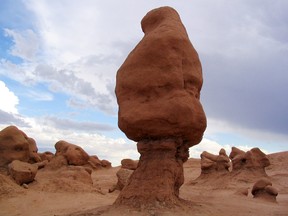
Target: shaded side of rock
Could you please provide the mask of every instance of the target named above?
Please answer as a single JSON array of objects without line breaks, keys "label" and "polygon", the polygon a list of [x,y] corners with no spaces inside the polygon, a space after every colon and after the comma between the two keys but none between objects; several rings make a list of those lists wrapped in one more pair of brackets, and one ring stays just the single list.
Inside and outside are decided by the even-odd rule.
[{"label": "shaded side of rock", "polygon": [[121,167],[124,169],[136,170],[136,169],[138,165],[138,161],[137,161],[130,159],[122,159],[121,162]]},{"label": "shaded side of rock", "polygon": [[47,151],[46,152],[40,153],[37,154],[40,156],[40,157],[42,161],[46,160],[50,162],[55,155],[51,152]]},{"label": "shaded side of rock", "polygon": [[90,155],[88,162],[89,165],[94,169],[98,169],[102,168],[102,164],[100,159],[95,155],[91,156]]},{"label": "shaded side of rock", "polygon": [[230,160],[226,153],[224,149],[221,149],[218,156],[205,151],[200,155],[201,159],[201,172],[202,174],[206,174],[220,172],[229,172],[230,162]]},{"label": "shaded side of rock", "polygon": [[8,168],[7,167],[8,164],[15,160],[19,160],[21,161],[28,162],[30,153],[29,150],[29,144],[27,135],[16,127],[14,126],[9,126],[0,131],[0,167]]},{"label": "shaded side of rock", "polygon": [[111,168],[112,167],[111,162],[110,162],[107,160],[101,160],[101,166],[105,168]]},{"label": "shaded side of rock", "polygon": [[109,193],[110,193],[116,190],[120,190],[121,191],[127,184],[129,179],[133,172],[134,171],[130,169],[120,168],[117,172],[116,174],[117,178],[117,183],[113,187],[109,189]]},{"label": "shaded side of rock", "polygon": [[36,141],[32,138],[29,137],[27,140],[29,144],[29,163],[36,163],[42,161],[42,160],[38,153],[38,149],[36,143]]},{"label": "shaded side of rock", "polygon": [[270,180],[261,178],[263,179],[258,180],[255,184],[254,184],[251,192],[254,198],[257,198],[264,199],[264,200],[276,202],[276,198],[278,194],[278,193],[277,189],[272,186],[272,182]]},{"label": "shaded side of rock", "polygon": [[115,202],[116,205],[125,205],[132,206],[139,209],[142,205],[148,207],[155,206],[155,202],[166,207],[172,207],[176,205],[180,205],[179,194],[179,190],[184,181],[183,166],[183,162],[185,159],[177,157],[177,149],[181,144],[179,140],[165,139],[166,140],[144,141],[138,142],[137,147],[141,155],[137,169],[132,174],[128,181],[127,185],[123,188],[119,196]]},{"label": "shaded side of rock", "polygon": [[249,151],[245,152],[240,150],[233,146],[231,154],[229,156],[232,162],[233,168],[232,172],[237,172],[240,170],[248,170],[252,171],[255,175],[260,175],[267,176],[266,172],[265,171],[265,167],[269,166],[270,162],[266,155],[258,148],[253,148]]}]

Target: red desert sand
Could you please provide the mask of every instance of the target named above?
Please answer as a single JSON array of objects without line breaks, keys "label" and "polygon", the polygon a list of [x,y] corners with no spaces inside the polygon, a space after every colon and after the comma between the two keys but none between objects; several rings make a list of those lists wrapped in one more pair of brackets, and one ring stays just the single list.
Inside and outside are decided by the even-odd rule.
[{"label": "red desert sand", "polygon": [[[89,215],[180,215],[228,216],[230,215],[237,216],[249,215],[274,216],[286,216],[288,212],[288,151],[267,155],[271,163],[266,169],[267,177],[272,183],[274,188],[278,189],[278,195],[275,202],[264,199],[253,198],[252,189],[256,182],[235,184],[223,188],[220,181],[216,185],[212,183],[217,179],[210,179],[210,183],[213,187],[206,184],[191,184],[191,182],[199,177],[201,173],[201,168],[200,159],[189,159],[184,165],[184,171],[185,181],[180,190],[180,197],[190,202],[191,207],[182,209],[160,209],[148,212],[144,209],[140,212],[127,208],[113,211],[112,205],[118,197],[120,191],[116,190],[112,193],[108,193],[109,189],[114,187],[117,182],[116,172],[122,167],[102,168],[93,170],[91,175],[93,184],[90,184],[87,180],[87,176],[79,174],[79,178],[76,180],[70,177],[60,177],[56,179],[54,175],[59,175],[58,172],[65,176],[65,172],[55,171],[49,171],[42,169],[38,170],[35,181],[29,184],[27,189],[15,183],[10,176],[0,175],[0,216],[36,216]],[[240,191],[247,189],[248,195],[243,195]]]}]

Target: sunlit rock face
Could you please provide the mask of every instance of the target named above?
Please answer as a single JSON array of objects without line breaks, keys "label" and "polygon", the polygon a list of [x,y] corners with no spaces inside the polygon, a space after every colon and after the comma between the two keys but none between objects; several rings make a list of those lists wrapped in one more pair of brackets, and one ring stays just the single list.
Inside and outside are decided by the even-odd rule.
[{"label": "sunlit rock face", "polygon": [[119,128],[125,133],[127,137],[137,142],[137,149],[141,155],[138,165],[117,199],[114,205],[126,205],[137,207],[161,205],[166,206],[172,206],[180,202],[179,195],[179,188],[184,183],[183,164],[189,157],[189,147],[198,144],[201,140],[206,127],[206,117],[200,102],[200,92],[203,82],[201,64],[197,53],[190,42],[186,31],[177,12],[171,7],[161,7],[148,12],[141,22],[142,29],[145,35],[139,43],[131,52],[117,73],[115,90],[119,107],[118,120]]},{"label": "sunlit rock face", "polygon": [[55,145],[56,152],[56,156],[60,156],[61,155],[65,157],[67,161],[68,164],[71,165],[81,166],[87,164],[89,159],[89,155],[79,146],[72,144],[62,140],[59,140]]},{"label": "sunlit rock face", "polygon": [[26,162],[28,162],[30,154],[28,137],[25,133],[14,126],[9,126],[0,131],[0,167],[7,168],[7,165],[13,161],[14,160],[18,160]]},{"label": "sunlit rock face", "polygon": [[201,65],[197,53],[190,42],[186,31],[177,12],[173,9],[168,7],[164,7],[150,11],[143,19],[141,23],[142,29],[145,34],[143,38],[129,55],[118,71],[116,83],[116,94],[119,107],[118,121],[119,127],[129,138],[135,141],[139,141],[143,139],[157,139],[171,137],[179,137],[186,141],[189,146],[195,145],[201,141],[203,133],[206,127],[206,117],[199,100],[201,87],[203,82]]}]

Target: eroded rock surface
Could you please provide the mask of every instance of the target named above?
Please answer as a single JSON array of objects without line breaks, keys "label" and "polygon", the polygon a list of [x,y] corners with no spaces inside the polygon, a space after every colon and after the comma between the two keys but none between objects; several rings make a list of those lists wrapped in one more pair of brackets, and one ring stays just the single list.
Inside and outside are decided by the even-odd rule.
[{"label": "eroded rock surface", "polygon": [[94,169],[105,168],[111,168],[111,164],[112,163],[107,160],[100,160],[96,155],[90,156],[79,146],[74,144],[72,144],[63,140],[59,140],[55,145],[56,152],[54,156],[51,152],[48,152],[40,154],[41,158],[48,160],[49,162],[47,165],[47,169],[54,170],[61,168],[61,167],[70,165],[75,166],[81,166],[90,167]]},{"label": "eroded rock surface", "polygon": [[68,164],[71,165],[79,166],[87,164],[89,159],[89,156],[80,146],[69,143],[65,141],[61,140],[62,141],[58,141],[55,145],[56,153],[55,155],[57,156],[62,155],[66,158]]},{"label": "eroded rock surface", "polygon": [[[229,158],[224,149],[220,149],[219,155],[215,155],[204,151],[201,155],[201,175],[189,183],[193,185],[199,184],[203,185],[207,185],[207,188],[219,189],[224,188],[232,188],[238,190],[234,193],[238,194],[242,193],[240,189],[249,186],[260,178],[267,177],[265,167],[269,166],[270,162],[266,155],[258,148],[253,148],[246,152],[239,149],[233,146]],[[232,168],[230,166],[232,162]],[[244,190],[246,195],[246,188],[245,190]]]},{"label": "eroded rock surface", "polygon": [[30,155],[28,138],[26,134],[25,133],[14,126],[9,126],[0,131],[0,167],[7,168],[8,164],[15,160],[19,160],[21,161],[28,162]]},{"label": "eroded rock surface", "polygon": [[270,201],[276,202],[276,198],[278,194],[278,190],[274,187],[273,188],[272,183],[270,180],[262,178],[262,179],[259,180],[254,184],[251,192],[254,198],[258,198],[263,199]]},{"label": "eroded rock surface", "polygon": [[206,125],[206,118],[199,99],[203,80],[201,64],[198,56],[189,39],[186,31],[177,12],[172,7],[161,7],[148,12],[141,22],[141,26],[145,36],[131,52],[117,73],[115,90],[119,107],[118,120],[119,128],[125,133],[127,137],[137,142],[137,149],[141,155],[137,169],[133,173],[126,187],[124,187],[114,205],[129,205],[134,207],[159,205],[172,206],[179,202],[179,188],[184,183],[183,164],[189,157],[189,147],[197,144],[201,141]]},{"label": "eroded rock surface", "polygon": [[201,173],[204,174],[219,172],[229,172],[230,162],[230,160],[226,153],[227,152],[223,149],[222,148],[219,152],[219,155],[215,155],[205,151],[200,155],[201,159]]},{"label": "eroded rock surface", "polygon": [[265,153],[264,153],[258,148],[253,148],[250,150],[246,152],[236,148],[237,147],[232,147],[232,150],[229,156],[232,162],[233,168],[232,172],[237,172],[240,170],[245,171],[250,171],[254,173],[256,175],[261,175],[266,176],[265,167],[269,166],[270,162]]},{"label": "eroded rock surface", "polygon": [[2,169],[7,169],[7,165],[13,161],[18,160],[23,162],[36,163],[43,161],[38,153],[38,149],[36,143],[34,139],[27,136],[24,132],[20,130],[15,126],[9,126],[0,131],[0,167],[2,167]]},{"label": "eroded rock surface", "polygon": [[131,52],[117,73],[115,90],[119,106],[118,121],[119,128],[125,133],[127,137],[137,142],[137,149],[141,155],[138,166],[130,178],[126,187],[124,187],[114,205],[129,205],[134,207],[162,205],[171,207],[180,202],[179,197],[179,188],[184,183],[183,164],[189,157],[189,147],[197,144],[201,141],[206,125],[206,118],[199,99],[203,80],[201,64],[198,56],[189,39],[186,31],[177,12],[171,7],[161,7],[148,12],[141,22],[141,26],[145,36]]},{"label": "eroded rock surface", "polygon": [[120,129],[125,133],[127,137],[135,141],[140,141],[144,138],[150,138],[155,139],[171,137],[180,137],[188,141],[188,146],[195,145],[201,141],[206,124],[206,118],[199,99],[203,80],[201,64],[197,53],[190,42],[186,31],[177,12],[173,9],[168,7],[163,7],[151,11],[143,18],[141,23],[142,29],[145,35],[138,45],[134,48],[118,71],[116,81],[116,95],[119,106],[118,123]]},{"label": "eroded rock surface", "polygon": [[129,179],[133,172],[133,170],[128,169],[124,168],[120,168],[117,172],[116,174],[117,178],[117,182],[113,187],[109,189],[109,193],[111,193],[115,191],[115,190],[119,190],[121,191],[127,184]]},{"label": "eroded rock surface", "polygon": [[125,169],[133,170],[137,170],[136,169],[138,165],[138,161],[136,161],[131,159],[125,158],[127,159],[122,159],[121,162],[121,167]]},{"label": "eroded rock surface", "polygon": [[24,183],[29,183],[33,181],[35,177],[38,170],[38,166],[35,164],[31,164],[26,162],[18,161],[20,160],[15,160],[9,164],[8,167],[9,173],[15,181],[17,184],[21,185]]},{"label": "eroded rock surface", "polygon": [[42,160],[39,154],[38,153],[38,149],[36,143],[36,141],[32,138],[28,137],[27,142],[28,140],[29,146],[29,162],[32,163],[36,163],[42,161]]}]

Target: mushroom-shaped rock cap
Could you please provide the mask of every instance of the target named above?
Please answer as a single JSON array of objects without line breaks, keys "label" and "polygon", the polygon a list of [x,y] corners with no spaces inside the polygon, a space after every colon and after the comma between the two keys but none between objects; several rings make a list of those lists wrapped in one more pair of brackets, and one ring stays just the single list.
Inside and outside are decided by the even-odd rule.
[{"label": "mushroom-shaped rock cap", "polygon": [[278,190],[272,186],[272,184],[270,180],[266,179],[260,179],[254,184],[251,192],[254,198],[260,198],[275,202],[278,194]]},{"label": "mushroom-shaped rock cap", "polygon": [[251,190],[252,195],[254,195],[260,190],[264,190],[266,186],[272,186],[272,182],[269,180],[265,178],[263,178],[259,180],[253,185],[252,192]]},{"label": "mushroom-shaped rock cap", "polygon": [[198,55],[190,41],[178,14],[173,8],[167,7],[163,7],[150,11],[142,20],[141,25],[145,34],[143,38],[135,48],[131,52],[117,73],[115,90],[119,106],[118,121],[119,128],[125,133],[127,137],[135,141],[139,141],[145,139],[158,139],[172,137],[182,138],[190,146],[197,144],[202,140],[203,133],[206,128],[206,117],[200,102],[200,91],[203,83],[202,74],[202,70]]}]

